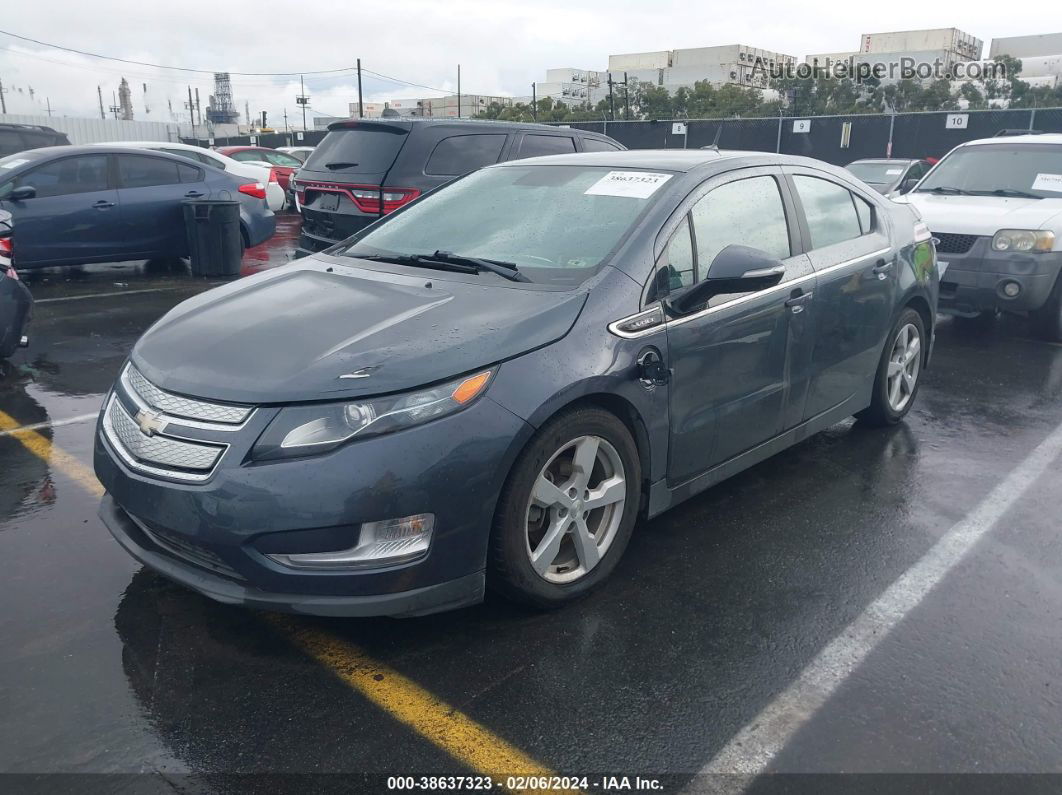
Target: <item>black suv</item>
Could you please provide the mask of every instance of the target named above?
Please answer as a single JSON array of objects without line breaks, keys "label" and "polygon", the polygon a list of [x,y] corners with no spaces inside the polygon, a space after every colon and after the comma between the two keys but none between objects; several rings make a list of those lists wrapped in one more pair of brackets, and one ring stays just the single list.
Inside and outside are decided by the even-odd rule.
[{"label": "black suv", "polygon": [[71,144],[66,134],[49,127],[38,125],[32,125],[0,123],[0,157],[5,157],[9,155],[32,149],[52,146],[67,145]]},{"label": "black suv", "polygon": [[338,121],[328,127],[329,132],[295,176],[295,189],[303,219],[302,231],[296,256],[302,256],[328,248],[426,192],[481,167],[503,161],[539,156],[579,152],[616,151],[626,147],[605,135],[582,130],[534,124],[468,120],[386,119]]}]

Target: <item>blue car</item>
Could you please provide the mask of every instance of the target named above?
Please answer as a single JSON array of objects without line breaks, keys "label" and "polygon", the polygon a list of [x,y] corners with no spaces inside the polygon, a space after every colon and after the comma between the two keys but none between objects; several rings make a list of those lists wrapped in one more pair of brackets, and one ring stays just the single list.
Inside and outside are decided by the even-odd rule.
[{"label": "blue car", "polygon": [[265,185],[190,162],[185,158],[157,152],[111,146],[67,146],[30,150],[0,159],[0,210],[11,212],[18,229],[18,260],[20,269],[189,255],[181,202],[191,199],[239,199],[241,203],[241,225],[244,246],[254,246],[274,235],[276,219],[266,204]]}]

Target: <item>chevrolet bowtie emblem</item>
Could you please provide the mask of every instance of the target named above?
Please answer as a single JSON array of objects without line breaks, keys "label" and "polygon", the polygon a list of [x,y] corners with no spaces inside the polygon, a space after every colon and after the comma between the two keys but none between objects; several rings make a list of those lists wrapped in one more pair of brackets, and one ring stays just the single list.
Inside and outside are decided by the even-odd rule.
[{"label": "chevrolet bowtie emblem", "polygon": [[144,409],[140,409],[137,413],[134,419],[143,434],[150,437],[165,430],[167,423],[162,417],[160,413]]}]

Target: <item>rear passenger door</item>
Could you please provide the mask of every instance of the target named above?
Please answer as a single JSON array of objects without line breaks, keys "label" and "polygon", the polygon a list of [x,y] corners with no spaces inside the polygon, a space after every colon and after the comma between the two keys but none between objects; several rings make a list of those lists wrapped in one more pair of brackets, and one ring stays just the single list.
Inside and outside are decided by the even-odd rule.
[{"label": "rear passenger door", "polygon": [[754,247],[780,259],[787,269],[781,284],[756,293],[717,295],[701,310],[667,322],[669,364],[672,372],[670,399],[672,439],[668,475],[673,484],[682,483],[774,437],[802,415],[812,340],[806,311],[814,292],[815,276],[807,257],[800,253],[796,229],[790,222],[793,212],[780,167],[747,168],[711,179],[691,195],[689,214],[671,238],[659,262],[656,282],[666,294],[711,276],[711,261],[730,244]]},{"label": "rear passenger door", "polygon": [[813,310],[815,337],[810,384],[804,418],[809,419],[851,400],[854,408],[863,408],[869,395],[884,341],[890,325],[897,287],[898,267],[884,213],[879,213],[873,202],[833,176],[813,169],[787,168],[798,207],[803,239],[818,279]]},{"label": "rear passenger door", "polygon": [[186,200],[208,197],[209,193],[202,167],[168,158],[146,155],[116,154],[120,203],[122,204],[126,255],[134,258],[158,255],[167,256],[187,256],[188,248],[184,225],[182,203]]}]

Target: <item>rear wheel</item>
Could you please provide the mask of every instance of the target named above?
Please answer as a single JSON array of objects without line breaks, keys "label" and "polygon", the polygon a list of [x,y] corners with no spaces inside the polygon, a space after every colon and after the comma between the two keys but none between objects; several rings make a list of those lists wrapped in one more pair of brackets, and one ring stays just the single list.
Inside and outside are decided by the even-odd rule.
[{"label": "rear wheel", "polygon": [[872,425],[884,426],[897,423],[910,411],[918,391],[923,360],[927,343],[923,319],[915,309],[905,308],[901,314],[887,339],[876,374],[871,405],[855,415],[858,419]]},{"label": "rear wheel", "polygon": [[607,578],[620,559],[632,533],[639,506],[641,473],[636,445],[625,425],[611,413],[593,407],[564,413],[543,427],[521,454],[501,495],[491,536],[488,584],[492,589],[518,601],[544,608],[557,607],[583,596]]},{"label": "rear wheel", "polygon": [[1041,308],[1031,313],[1031,317],[1033,328],[1036,334],[1043,339],[1054,342],[1062,342],[1062,274],[1060,274],[1048,299]]}]

